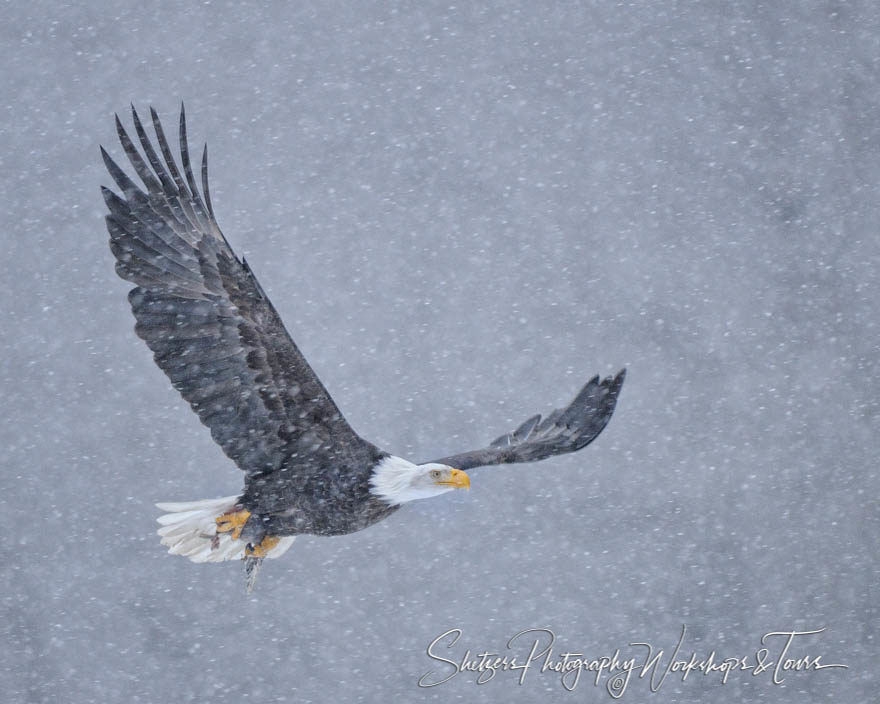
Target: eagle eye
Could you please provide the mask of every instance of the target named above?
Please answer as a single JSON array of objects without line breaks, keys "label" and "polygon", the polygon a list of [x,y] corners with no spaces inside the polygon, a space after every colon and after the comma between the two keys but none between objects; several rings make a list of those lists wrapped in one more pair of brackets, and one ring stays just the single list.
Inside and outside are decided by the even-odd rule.
[{"label": "eagle eye", "polygon": [[441,478],[441,472],[442,471],[434,469],[436,470],[432,470],[430,474],[433,479],[438,480]]}]

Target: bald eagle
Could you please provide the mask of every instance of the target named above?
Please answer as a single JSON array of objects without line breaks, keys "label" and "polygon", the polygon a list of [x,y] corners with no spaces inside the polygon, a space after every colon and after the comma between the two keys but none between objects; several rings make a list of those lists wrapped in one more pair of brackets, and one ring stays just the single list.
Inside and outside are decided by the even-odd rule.
[{"label": "bald eagle", "polygon": [[612,416],[626,371],[603,379],[591,378],[567,407],[531,417],[484,448],[420,464],[387,453],[356,434],[298,349],[247,262],[236,256],[214,218],[207,177],[207,145],[201,157],[201,192],[190,162],[183,105],[179,121],[180,166],[175,160],[156,111],[150,109],[157,150],[132,105],[132,119],[142,154],[116,115],[116,128],[121,145],[142,186],[133,181],[101,147],[102,158],[120,193],[101,187],[110,214],[105,217],[118,275],[135,285],[128,297],[136,320],[135,331],[152,350],[155,360],[231,460],[246,473],[241,495],[201,501],[157,504],[166,514],[159,517],[161,544],[197,563],[243,558],[250,588],[262,559],[282,556],[298,534],[339,535],[361,530],[393,514],[404,503],[471,486],[465,470],[479,466],[533,461],[582,449],[597,437]]}]

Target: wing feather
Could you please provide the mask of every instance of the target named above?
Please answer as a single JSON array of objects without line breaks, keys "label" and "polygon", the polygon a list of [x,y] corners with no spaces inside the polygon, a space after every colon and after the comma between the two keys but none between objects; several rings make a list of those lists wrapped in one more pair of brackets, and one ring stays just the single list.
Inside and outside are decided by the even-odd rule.
[{"label": "wing feather", "polygon": [[217,225],[208,189],[207,148],[203,151],[200,176],[204,199],[199,192],[187,145],[185,114],[181,105],[179,130],[182,171],[178,168],[156,111],[150,110],[158,151],[132,105],[132,118],[142,154],[117,116],[116,129],[122,148],[143,188],[137,185],[102,147],[100,154],[121,195],[102,187],[102,193],[109,211],[106,221],[119,276],[135,284],[129,295],[138,334],[151,349],[157,364],[211,432],[213,438],[237,465],[271,492],[276,472],[274,490],[317,479],[317,475],[344,455],[349,467],[361,464],[368,468],[379,451],[353,431],[290,337],[247,263],[237,258]]},{"label": "wing feather", "polygon": [[587,382],[570,404],[564,408],[553,410],[543,421],[540,414],[530,417],[513,431],[497,438],[486,448],[457,454],[434,461],[465,470],[489,465],[537,461],[551,456],[573,452],[582,449],[598,436],[611,418],[625,377],[625,368],[615,376],[602,380],[597,376]]}]

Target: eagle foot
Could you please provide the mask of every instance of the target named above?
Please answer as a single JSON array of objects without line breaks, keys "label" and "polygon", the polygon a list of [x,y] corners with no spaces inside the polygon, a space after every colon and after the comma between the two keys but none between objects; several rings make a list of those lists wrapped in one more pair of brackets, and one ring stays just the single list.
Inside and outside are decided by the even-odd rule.
[{"label": "eagle foot", "polygon": [[268,554],[280,541],[280,537],[270,536],[266,535],[259,544],[255,546],[249,543],[245,549],[245,557],[261,558],[265,558]]},{"label": "eagle foot", "polygon": [[239,539],[243,528],[250,516],[250,512],[244,509],[240,509],[223,514],[215,519],[217,534],[224,533],[230,533],[234,541]]}]

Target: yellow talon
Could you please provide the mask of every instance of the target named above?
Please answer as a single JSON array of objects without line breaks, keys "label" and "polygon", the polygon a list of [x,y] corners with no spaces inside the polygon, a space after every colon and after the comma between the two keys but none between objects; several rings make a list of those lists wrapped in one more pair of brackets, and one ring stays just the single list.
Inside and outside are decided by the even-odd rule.
[{"label": "yellow talon", "polygon": [[245,549],[245,555],[248,557],[265,558],[269,552],[280,542],[280,537],[270,536],[266,535],[262,540],[259,545],[255,546],[248,544]]},{"label": "yellow talon", "polygon": [[216,530],[217,534],[231,532],[233,540],[238,540],[244,526],[251,515],[249,511],[241,509],[235,511],[229,512],[218,517],[215,520],[217,526]]}]

